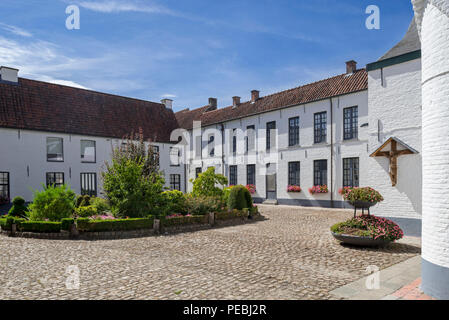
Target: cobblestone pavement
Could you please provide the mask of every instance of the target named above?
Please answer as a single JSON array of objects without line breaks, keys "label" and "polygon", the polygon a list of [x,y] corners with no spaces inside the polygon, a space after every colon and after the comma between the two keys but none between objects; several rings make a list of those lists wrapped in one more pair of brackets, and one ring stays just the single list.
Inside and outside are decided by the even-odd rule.
[{"label": "cobblestone pavement", "polygon": [[[357,249],[338,244],[329,233],[329,226],[352,216],[350,211],[313,209],[279,206],[259,206],[266,220],[252,224],[173,235],[124,240],[102,241],[69,241],[28,239],[0,237],[0,299],[243,299],[332,299],[330,291],[364,276],[368,265],[377,265],[382,269],[421,253],[419,246],[402,243],[396,243],[385,249]],[[80,289],[67,289],[66,282],[71,285],[68,266],[76,266],[80,272]]]}]

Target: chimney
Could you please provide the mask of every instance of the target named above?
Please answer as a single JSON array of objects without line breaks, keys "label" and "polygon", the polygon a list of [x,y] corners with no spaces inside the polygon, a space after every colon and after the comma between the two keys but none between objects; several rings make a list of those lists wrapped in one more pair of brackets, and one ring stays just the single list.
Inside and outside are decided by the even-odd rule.
[{"label": "chimney", "polygon": [[353,60],[349,60],[351,61],[346,62],[346,73],[348,74],[352,74],[356,72],[357,68],[357,62]]},{"label": "chimney", "polygon": [[19,70],[13,68],[2,66],[0,68],[0,77],[1,81],[4,81],[14,83],[18,83],[18,74]]},{"label": "chimney", "polygon": [[254,103],[259,99],[259,94],[261,93],[257,90],[252,90],[251,93],[251,102]]},{"label": "chimney", "polygon": [[163,99],[162,98],[161,103],[165,105],[166,108],[172,110],[173,100],[169,99]]},{"label": "chimney", "polygon": [[209,98],[209,105],[211,108],[211,109],[215,108],[216,110],[217,106],[217,98]]},{"label": "chimney", "polygon": [[234,96],[233,99],[233,108],[234,108],[238,107],[241,103],[241,98],[237,96]]}]

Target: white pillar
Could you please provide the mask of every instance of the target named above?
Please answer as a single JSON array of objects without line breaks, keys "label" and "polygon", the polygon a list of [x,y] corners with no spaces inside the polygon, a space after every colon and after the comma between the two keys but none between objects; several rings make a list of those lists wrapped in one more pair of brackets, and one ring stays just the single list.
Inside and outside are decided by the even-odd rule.
[{"label": "white pillar", "polygon": [[422,44],[422,135],[423,181],[422,195],[423,199],[422,262],[422,289],[425,293],[440,299],[449,299],[449,0],[412,0]]}]

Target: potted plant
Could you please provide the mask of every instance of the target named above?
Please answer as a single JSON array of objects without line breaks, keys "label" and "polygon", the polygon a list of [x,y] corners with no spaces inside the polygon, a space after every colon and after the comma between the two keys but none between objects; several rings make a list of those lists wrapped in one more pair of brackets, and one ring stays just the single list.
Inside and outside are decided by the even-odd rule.
[{"label": "potted plant", "polygon": [[373,216],[360,216],[343,222],[338,223],[331,227],[331,233],[338,241],[349,244],[360,246],[384,246],[392,242],[402,239],[404,234],[400,227],[392,221],[384,218]]},{"label": "potted plant", "polygon": [[341,188],[339,192],[346,201],[356,209],[369,209],[371,207],[384,200],[381,194],[372,188],[370,187],[359,188],[359,187],[350,188],[346,187],[347,188]]},{"label": "potted plant", "polygon": [[310,188],[309,189],[309,193],[313,195],[314,194],[325,194],[329,192],[327,185],[323,185],[319,186],[314,186]]},{"label": "potted plant", "polygon": [[293,185],[289,185],[287,188],[287,192],[290,193],[300,193],[302,190],[300,186]]}]

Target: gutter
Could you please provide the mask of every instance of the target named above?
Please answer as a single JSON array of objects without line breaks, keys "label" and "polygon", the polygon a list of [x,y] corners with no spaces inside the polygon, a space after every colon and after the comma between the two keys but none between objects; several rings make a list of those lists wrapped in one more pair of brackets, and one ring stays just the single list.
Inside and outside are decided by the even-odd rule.
[{"label": "gutter", "polygon": [[334,155],[334,151],[333,124],[333,102],[331,97],[330,99],[330,107],[331,123],[330,121],[331,127],[331,159],[330,163],[331,169],[331,208],[334,208],[334,198],[333,200],[334,195],[333,185],[334,185],[333,178],[333,167]]}]

